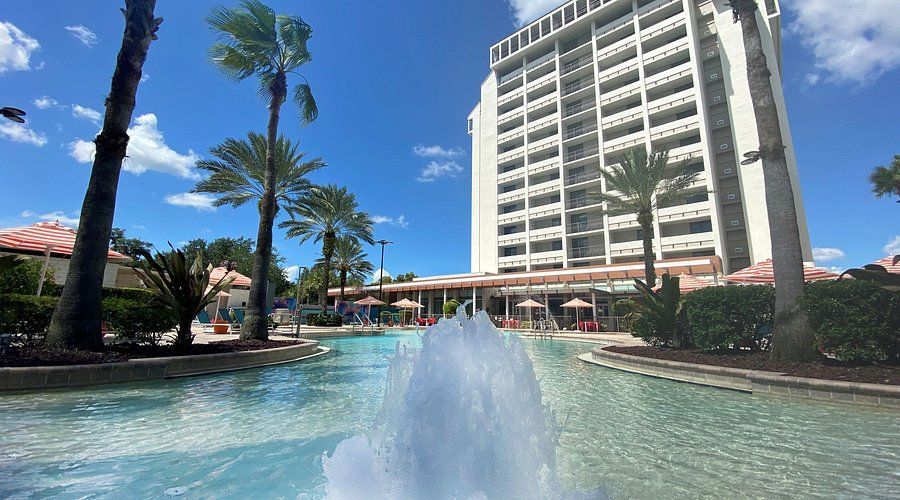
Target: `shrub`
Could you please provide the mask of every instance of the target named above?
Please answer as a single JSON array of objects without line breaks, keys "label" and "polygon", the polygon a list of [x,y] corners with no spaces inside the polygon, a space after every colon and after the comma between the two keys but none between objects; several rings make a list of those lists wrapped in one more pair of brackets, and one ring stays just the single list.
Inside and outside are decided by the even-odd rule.
[{"label": "shrub", "polygon": [[768,347],[771,336],[770,332],[774,314],[774,288],[767,285],[748,285],[744,286],[718,286],[699,289],[685,295],[684,302],[687,326],[694,345],[701,350],[744,348],[763,350]]},{"label": "shrub", "polygon": [[444,317],[451,317],[456,315],[457,310],[461,304],[455,299],[450,299],[442,305],[442,310]]},{"label": "shrub", "polygon": [[10,333],[20,337],[28,344],[32,344],[36,339],[42,339],[49,327],[53,312],[56,306],[58,298],[52,297],[39,297],[31,295],[13,294],[2,294],[0,298],[0,333]]},{"label": "shrub", "polygon": [[108,297],[103,299],[103,315],[108,327],[114,330],[118,339],[125,340],[142,344],[159,345],[166,335],[170,331],[177,325],[178,319],[172,312],[157,301],[153,299],[149,292],[144,292],[150,295],[150,299],[141,301],[117,297]]},{"label": "shrub", "polygon": [[155,299],[155,295],[150,290],[142,288],[103,288],[102,293],[102,298],[114,298],[123,299],[141,302],[149,302]]},{"label": "shrub", "polygon": [[637,298],[620,300],[616,304],[617,309],[629,311],[627,315],[630,330],[632,334],[643,339],[651,345],[659,347],[687,348],[692,343],[684,324],[683,303],[679,287],[679,278],[664,274],[658,291],[653,290],[639,279],[635,279],[635,286],[640,294]]},{"label": "shrub", "polygon": [[817,282],[808,284],[799,303],[807,312],[810,324],[816,335],[817,343],[822,350],[833,353],[840,360],[857,363],[883,362],[900,363],[900,292],[885,289],[874,283],[858,280],[842,280]]},{"label": "shrub", "polygon": [[337,314],[321,313],[314,313],[306,315],[307,324],[311,326],[319,326],[338,327],[343,325],[343,317]]},{"label": "shrub", "polygon": [[[38,259],[24,258],[7,268],[0,270],[0,294],[14,294],[33,295],[37,293],[43,261]],[[53,272],[52,268],[48,268],[45,280],[45,288],[48,283],[53,283]]]}]

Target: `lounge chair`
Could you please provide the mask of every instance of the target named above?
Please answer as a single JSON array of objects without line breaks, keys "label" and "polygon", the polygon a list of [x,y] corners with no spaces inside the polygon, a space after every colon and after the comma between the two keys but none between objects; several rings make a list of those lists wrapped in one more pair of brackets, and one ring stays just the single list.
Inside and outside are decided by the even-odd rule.
[{"label": "lounge chair", "polygon": [[196,317],[196,319],[203,328],[203,332],[206,333],[208,329],[213,327],[213,324],[211,320],[207,311],[203,309]]}]

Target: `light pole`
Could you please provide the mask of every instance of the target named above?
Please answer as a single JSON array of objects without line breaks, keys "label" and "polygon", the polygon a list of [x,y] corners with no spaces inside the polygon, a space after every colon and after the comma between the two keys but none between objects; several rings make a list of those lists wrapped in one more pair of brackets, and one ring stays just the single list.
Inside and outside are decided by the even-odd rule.
[{"label": "light pole", "polygon": [[[383,239],[376,242],[381,245],[381,260],[379,282],[379,300],[383,302],[383,281],[385,272],[384,271],[384,249],[387,244],[391,244],[392,242]],[[381,314],[379,309],[379,313],[377,323],[380,328],[380,322]]]},{"label": "light pole", "polygon": [[306,272],[307,268],[306,266],[298,266],[298,279],[296,291],[295,316],[295,334],[298,339],[300,336],[301,304],[300,301],[300,291],[302,283],[302,279]]}]

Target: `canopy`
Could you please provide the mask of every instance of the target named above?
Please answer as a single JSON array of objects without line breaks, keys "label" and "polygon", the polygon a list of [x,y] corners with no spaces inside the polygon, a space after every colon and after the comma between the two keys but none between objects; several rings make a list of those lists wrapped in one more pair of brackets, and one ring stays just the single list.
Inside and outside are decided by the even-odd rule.
[{"label": "canopy", "polygon": [[544,307],[544,305],[531,299],[529,299],[525,301],[515,305],[515,307],[534,308],[540,307]]},{"label": "canopy", "polygon": [[355,301],[356,305],[380,306],[386,303],[370,295],[362,299]]},{"label": "canopy", "polygon": [[[693,275],[683,273],[678,276],[679,280],[679,289],[682,294],[687,293],[702,288],[715,285],[716,284],[708,280],[699,278]],[[653,288],[655,291],[660,289],[662,285],[660,284]]]},{"label": "canopy", "polygon": [[[234,280],[231,284],[231,286],[251,286],[251,279],[233,270],[227,273],[227,278],[234,278]],[[215,267],[210,273],[210,283],[213,284],[219,283],[226,274],[226,268],[222,267]]]},{"label": "canopy", "polygon": [[[755,283],[775,283],[774,273],[771,258],[761,262],[743,269],[734,273],[724,276],[725,280],[734,282]],[[832,279],[836,279],[838,275],[817,267],[810,265],[804,263],[804,281],[814,281]]]},{"label": "canopy", "polygon": [[424,307],[424,306],[414,301],[405,298],[401,300],[393,303],[391,305],[402,308],[420,308]]},{"label": "canopy", "polygon": [[882,266],[890,273],[896,273],[900,274],[900,262],[896,265],[893,264],[894,256],[888,256],[873,262],[876,264]]},{"label": "canopy", "polygon": [[581,299],[576,298],[572,300],[561,305],[561,307],[570,308],[589,308],[593,307],[593,305]]},{"label": "canopy", "polygon": [[[0,251],[23,252],[38,252],[45,253],[48,249],[52,253],[68,256],[72,254],[77,234],[76,230],[62,225],[58,222],[40,222],[27,226],[0,230]],[[108,250],[108,260],[121,261],[130,260],[127,256],[113,250]]]},{"label": "canopy", "polygon": [[[219,297],[229,297],[232,295],[223,290],[221,290],[214,296]],[[206,288],[205,293],[209,293],[213,287],[212,285],[211,285]]]}]

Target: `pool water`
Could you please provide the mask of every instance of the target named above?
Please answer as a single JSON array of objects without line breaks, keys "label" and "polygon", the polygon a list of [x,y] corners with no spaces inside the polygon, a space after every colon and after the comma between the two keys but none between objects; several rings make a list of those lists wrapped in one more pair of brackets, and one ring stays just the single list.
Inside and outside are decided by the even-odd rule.
[{"label": "pool water", "polygon": [[[318,360],[202,377],[44,393],[0,396],[0,497],[199,497],[318,498],[323,495],[322,452],[331,453],[341,440],[367,431],[380,407],[388,361],[397,343],[418,345],[416,334],[398,333],[377,337],[322,339],[334,352]],[[588,351],[592,345],[565,341],[522,339],[534,363],[546,402],[555,410],[561,431],[558,461],[562,481],[569,489],[592,489],[604,484],[612,498],[777,498],[834,497],[897,498],[900,491],[900,412],[819,402],[768,398],[644,377],[581,363],[574,356]]]}]

